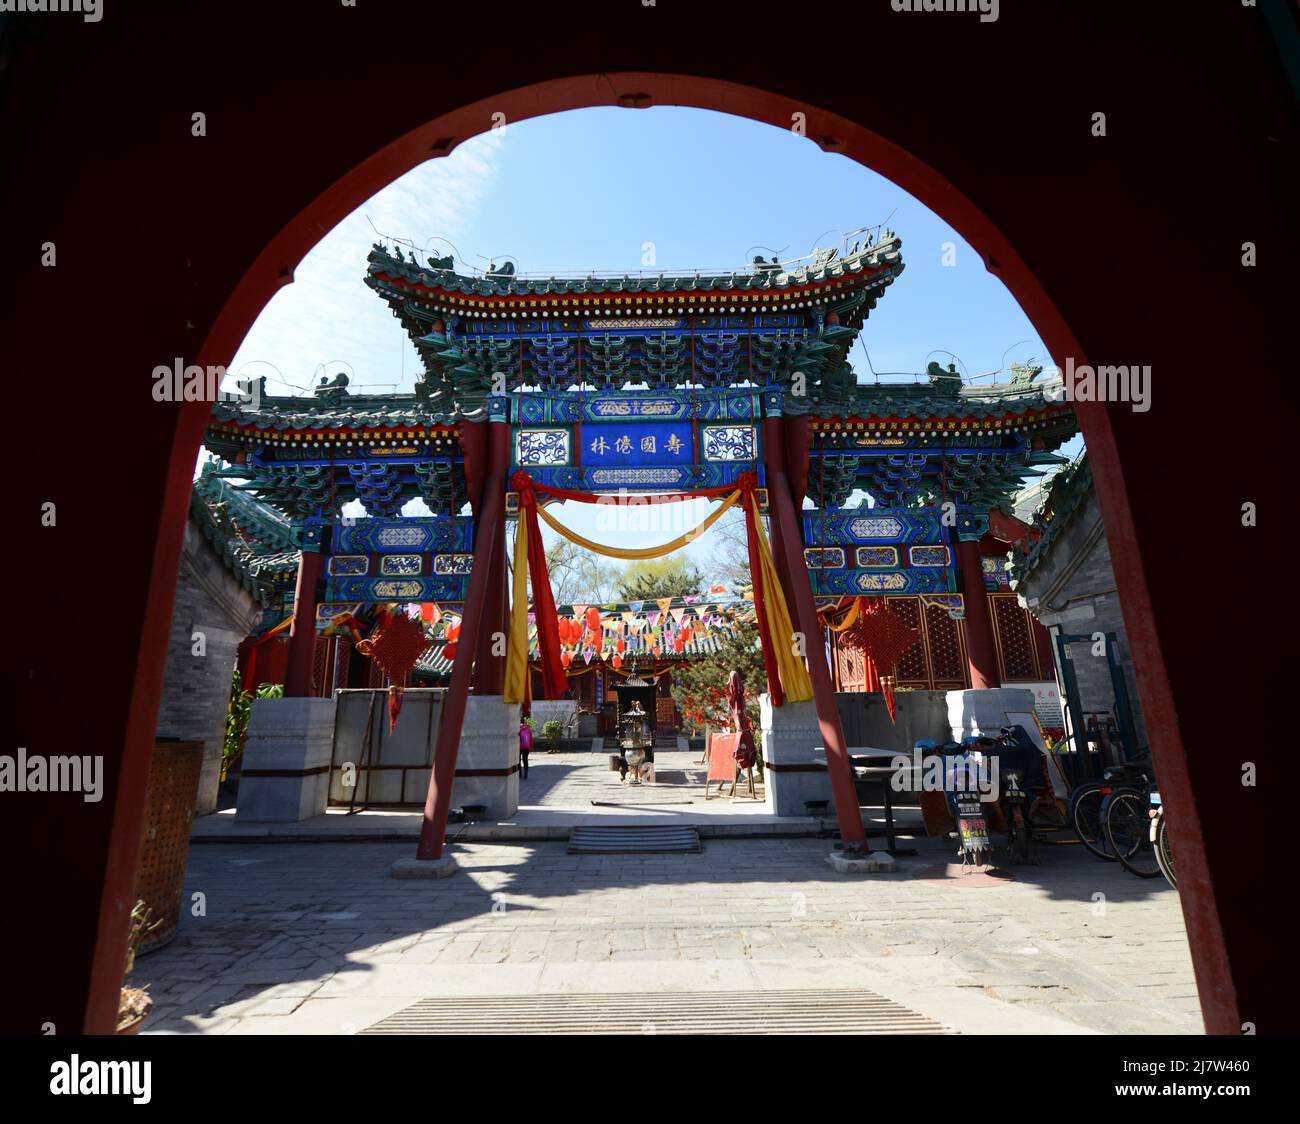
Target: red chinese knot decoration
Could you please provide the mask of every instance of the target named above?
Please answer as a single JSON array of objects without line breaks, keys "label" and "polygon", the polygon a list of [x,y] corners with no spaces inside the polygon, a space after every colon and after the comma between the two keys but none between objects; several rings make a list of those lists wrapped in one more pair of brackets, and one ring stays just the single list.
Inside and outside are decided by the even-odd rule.
[{"label": "red chinese knot decoration", "polygon": [[881,688],[891,720],[895,721],[895,671],[898,660],[920,641],[921,634],[889,609],[884,599],[865,599],[856,621],[841,634],[843,644],[861,652],[875,667],[880,676]]},{"label": "red chinese knot decoration", "polygon": [[419,622],[399,612],[390,615],[387,622],[382,625],[377,636],[372,636],[365,643],[368,650],[358,647],[381,667],[392,682],[389,701],[390,729],[391,734],[401,709],[403,683],[407,675],[430,646],[430,640]]}]

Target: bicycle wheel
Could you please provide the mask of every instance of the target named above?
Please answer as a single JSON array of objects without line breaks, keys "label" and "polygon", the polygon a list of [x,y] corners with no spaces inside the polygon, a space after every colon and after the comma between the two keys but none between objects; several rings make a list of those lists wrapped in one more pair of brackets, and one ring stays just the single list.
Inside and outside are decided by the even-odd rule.
[{"label": "bicycle wheel", "polygon": [[1105,832],[1111,848],[1122,865],[1133,874],[1146,878],[1159,876],[1160,870],[1150,838],[1149,801],[1146,794],[1132,789],[1123,789],[1115,792],[1110,799],[1104,822]]},{"label": "bicycle wheel", "polygon": [[1177,880],[1173,865],[1168,833],[1167,821],[1163,809],[1159,815],[1156,829],[1155,848],[1155,856],[1161,872],[1172,887],[1177,888]]},{"label": "bicycle wheel", "polygon": [[1078,789],[1072,799],[1071,820],[1076,834],[1091,853],[1104,860],[1113,861],[1115,856],[1109,850],[1101,820],[1102,803],[1108,793],[1103,792],[1104,786],[1099,782],[1094,782]]}]

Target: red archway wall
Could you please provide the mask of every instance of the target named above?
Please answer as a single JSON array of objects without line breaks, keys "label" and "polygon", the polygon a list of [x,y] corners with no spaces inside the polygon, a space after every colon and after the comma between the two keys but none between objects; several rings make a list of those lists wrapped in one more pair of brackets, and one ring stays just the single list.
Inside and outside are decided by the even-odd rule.
[{"label": "red archway wall", "polygon": [[[1280,556],[1279,476],[1250,471],[1253,449],[1284,448],[1279,376],[1291,309],[1285,263],[1296,260],[1285,200],[1295,184],[1295,127],[1275,47],[1258,9],[1152,12],[1124,4],[1006,6],[995,24],[960,13],[894,13],[889,6],[713,4],[707,7],[594,2],[495,8],[490,30],[472,9],[293,3],[205,14],[188,6],[135,4],[94,25],[51,18],[6,47],[0,125],[20,174],[6,178],[3,254],[7,284],[0,314],[11,419],[25,438],[11,518],[20,531],[15,590],[30,591],[11,681],[22,701],[14,744],[35,753],[103,753],[106,798],[90,805],[74,794],[4,796],[8,873],[42,933],[36,946],[11,931],[46,991],[5,1004],[5,1029],[109,1030],[115,1010],[147,768],[189,485],[207,408],[152,403],[151,370],[160,363],[226,363],[264,304],[332,224],[396,176],[492,124],[580,106],[677,104],[713,108],[788,128],[802,112],[809,137],[888,176],[950,221],[1012,290],[1059,361],[1152,365],[1152,411],[1081,407],[1155,754],[1172,817],[1188,927],[1208,1029],[1282,1029],[1293,1017],[1275,983],[1281,943],[1268,907],[1238,877],[1286,854],[1280,818],[1263,816],[1273,735],[1259,708],[1234,709],[1228,668],[1249,668],[1253,691],[1266,696],[1270,672],[1264,615],[1251,612],[1252,578]],[[15,839],[40,840],[40,856],[14,868]],[[1240,509],[1258,503],[1262,526],[1243,528]],[[1247,759],[1264,774],[1255,789],[1240,784]],[[1243,269],[1241,243],[1256,242],[1260,265]],[[42,243],[56,243],[57,267],[41,267]],[[745,168],[732,183],[683,190],[744,190]],[[1093,113],[1107,114],[1106,137],[1091,134]],[[55,526],[40,526],[43,503],[56,504]],[[206,114],[206,137],[191,135],[194,112]]]}]

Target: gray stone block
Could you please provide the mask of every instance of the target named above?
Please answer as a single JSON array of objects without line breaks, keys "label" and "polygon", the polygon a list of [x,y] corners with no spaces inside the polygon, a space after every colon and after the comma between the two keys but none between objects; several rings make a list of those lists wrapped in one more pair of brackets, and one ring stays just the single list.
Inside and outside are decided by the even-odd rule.
[{"label": "gray stone block", "polygon": [[335,713],[334,699],[305,698],[260,699],[252,702],[237,803],[237,820],[261,822],[297,822],[324,813],[327,799]]}]

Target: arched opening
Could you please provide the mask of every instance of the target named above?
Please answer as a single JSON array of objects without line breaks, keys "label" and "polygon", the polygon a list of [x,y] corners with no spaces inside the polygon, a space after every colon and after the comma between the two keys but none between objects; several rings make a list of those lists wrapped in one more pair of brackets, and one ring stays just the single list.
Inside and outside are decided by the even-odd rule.
[{"label": "arched opening", "polygon": [[[675,78],[670,96],[674,102],[718,109],[814,137],[823,150],[839,153],[889,178],[940,213],[977,249],[992,272],[1005,282],[1039,331],[1052,354],[1085,360],[1065,323],[1036,280],[993,224],[934,170],[905,155],[886,140],[846,120],[811,109],[792,115],[784,101],[755,90],[716,84],[702,90]],[[578,106],[570,103],[571,94],[533,90],[518,90],[427,125],[393,143],[313,201],[290,227],[269,246],[232,296],[199,355],[199,366],[228,364],[265,300],[292,275],[292,270],[315,243],[310,232],[332,228],[350,212],[352,202],[402,175],[432,151],[451,152],[457,144],[495,125]],[[1109,429],[1104,410],[1089,411],[1082,403],[1079,412],[1091,448],[1095,442],[1098,479],[1107,480],[1105,454]],[[636,76],[635,85],[650,92],[636,99],[639,108],[659,103],[664,97],[645,76]],[[192,465],[191,450],[176,449],[181,464]],[[625,89],[631,76],[620,76],[615,85]]]},{"label": "arched opening", "polygon": [[[453,110],[387,144],[316,197],[260,252],[210,328],[195,361],[203,365],[226,362],[267,298],[292,276],[293,267],[319,234],[378,187],[422,159],[490,126],[494,112],[514,119],[586,105],[682,104],[721,110],[789,128],[790,101],[778,95],[713,79],[657,74],[613,73],[541,82]],[[908,155],[905,150],[842,116],[805,108],[807,132],[825,146],[873,167],[944,215],[985,257],[1025,309],[1054,354],[1088,358],[1046,290],[992,222],[940,172]],[[86,1024],[91,1031],[107,1028],[120,972],[125,923],[113,903],[124,895],[139,835],[139,785],[158,696],[168,597],[143,617],[139,647],[134,650],[135,678],[123,724],[127,741],[116,779],[120,795],[113,829]],[[1098,407],[1080,411],[1116,556],[1132,641],[1143,670],[1142,690],[1158,758],[1165,758],[1170,805],[1187,813],[1188,825],[1196,821],[1190,787],[1178,785],[1182,752],[1136,532],[1120,468],[1110,418]],[[1204,992],[1217,1004],[1218,1029],[1228,1029],[1238,1014],[1211,881],[1191,828],[1180,843],[1195,905],[1189,920]],[[191,470],[205,419],[202,406],[184,408],[173,442],[149,579],[154,591],[172,588]],[[73,1019],[87,993],[80,986],[64,1017]]]}]

